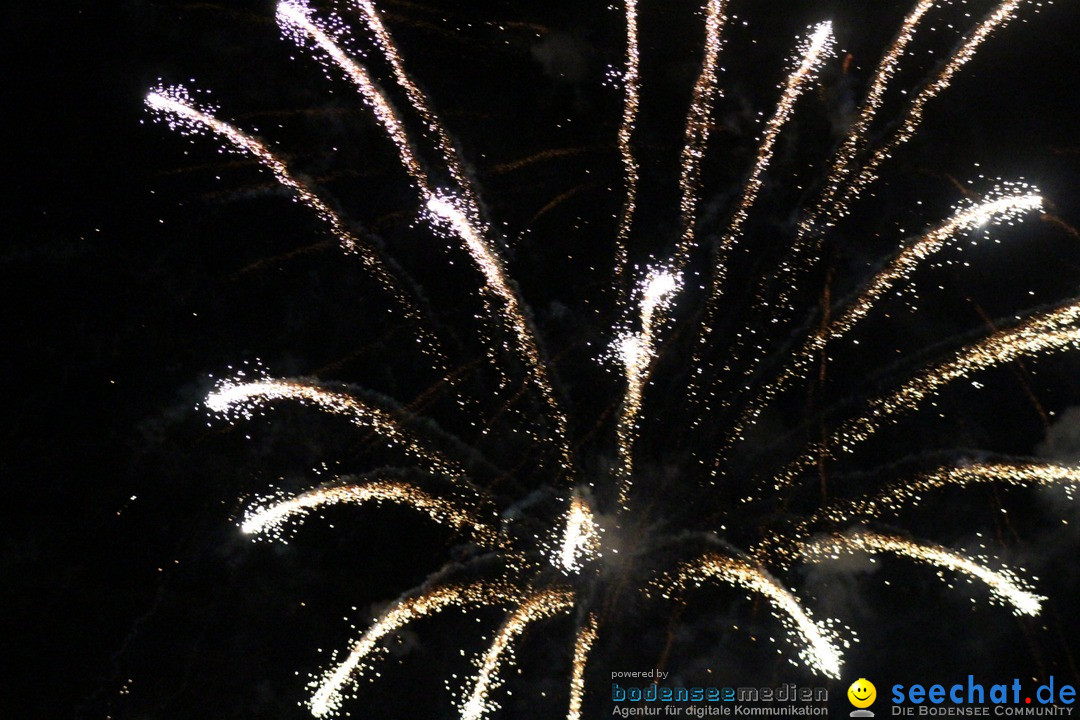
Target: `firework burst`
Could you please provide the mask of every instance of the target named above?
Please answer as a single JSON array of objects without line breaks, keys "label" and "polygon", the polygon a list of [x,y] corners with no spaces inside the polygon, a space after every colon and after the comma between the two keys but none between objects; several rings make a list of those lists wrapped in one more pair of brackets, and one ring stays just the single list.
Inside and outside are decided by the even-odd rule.
[{"label": "firework burst", "polygon": [[[732,18],[727,0],[705,1],[702,59],[686,116],[678,178],[680,231],[645,270],[632,264],[641,181],[649,168],[638,158],[634,132],[643,108],[639,6],[632,0],[624,4],[625,56],[619,72],[623,111],[614,138],[623,180],[612,235],[607,316],[612,322],[598,360],[613,369],[620,391],[602,418],[578,417],[557,377],[522,289],[512,280],[503,242],[487,217],[472,173],[418,81],[414,80],[377,5],[366,0],[347,2],[377,58],[355,51],[349,22],[295,0],[281,0],[275,16],[285,38],[353,88],[391,145],[416,199],[415,217],[429,234],[468,260],[483,305],[477,321],[485,359],[454,371],[454,338],[440,337],[445,320],[399,276],[399,267],[356,236],[334,206],[263,141],[225,120],[183,87],[161,85],[145,98],[149,110],[178,130],[218,138],[227,150],[252,157],[316,216],[391,296],[394,311],[414,328],[428,363],[443,376],[438,392],[462,393],[461,372],[486,362],[500,379],[490,398],[499,409],[477,422],[489,436],[507,409],[534,401],[536,420],[511,430],[530,444],[535,472],[504,470],[478,446],[438,428],[420,409],[314,379],[236,377],[219,383],[204,403],[211,412],[236,423],[289,402],[345,419],[401,461],[362,475],[344,475],[295,495],[270,494],[250,505],[239,524],[242,533],[274,540],[330,505],[391,504],[410,508],[454,532],[461,544],[453,562],[394,602],[325,670],[313,675],[307,707],[319,717],[345,713],[362,677],[374,675],[392,637],[416,621],[452,609],[499,608],[504,614],[452,701],[463,720],[481,720],[498,714],[508,670],[524,637],[557,616],[570,617],[566,717],[582,718],[590,656],[620,606],[673,600],[692,604],[696,587],[725,585],[765,603],[785,637],[779,644],[789,659],[814,674],[838,679],[855,632],[817,614],[795,587],[793,568],[854,554],[891,555],[982,586],[983,595],[1021,615],[1038,615],[1044,600],[1024,571],[874,525],[941,488],[990,484],[1029,487],[1064,486],[1072,497],[1080,470],[1019,459],[946,465],[855,498],[819,499],[799,513],[788,508],[827,463],[839,463],[903,416],[917,413],[953,383],[1016,360],[1080,348],[1080,302],[1027,311],[983,336],[940,352],[885,388],[787,422],[788,427],[820,426],[821,432],[747,450],[763,413],[791,407],[789,395],[811,388],[831,349],[851,336],[924,267],[947,250],[1042,212],[1044,201],[1037,189],[1019,180],[999,183],[911,237],[899,238],[892,253],[838,302],[829,298],[799,316],[800,285],[822,264],[836,228],[872,187],[893,152],[916,134],[930,104],[985,44],[1023,9],[1020,0],[996,2],[910,96],[896,124],[882,136],[874,122],[926,16],[953,3],[922,0],[911,9],[880,61],[860,105],[832,152],[811,198],[800,208],[789,240],[760,277],[734,284],[754,214],[786,128],[834,55],[833,25],[822,21],[799,39],[772,111],[763,115],[752,161],[722,223],[703,220],[703,177],[716,103],[723,96],[722,51]],[[666,508],[653,476],[641,470],[639,449],[649,429],[648,395],[658,374],[677,364],[678,399],[666,403],[694,449],[664,461],[679,465],[681,496],[710,509],[688,515],[679,507]],[[577,457],[583,437],[610,439],[608,467]],[[735,287],[753,287],[741,316],[720,322]],[[484,403],[485,397],[455,397],[459,409]],[[773,522],[780,506],[789,516]]]}]

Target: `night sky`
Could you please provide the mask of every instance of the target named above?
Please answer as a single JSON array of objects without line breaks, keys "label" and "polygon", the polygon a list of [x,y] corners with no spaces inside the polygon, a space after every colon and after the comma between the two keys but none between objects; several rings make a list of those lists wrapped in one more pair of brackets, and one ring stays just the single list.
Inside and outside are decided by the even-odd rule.
[{"label": "night sky", "polygon": [[[24,3],[5,6],[7,170],[0,263],[6,392],[0,429],[2,646],[0,716],[7,718],[302,718],[306,682],[386,604],[468,551],[452,533],[400,508],[335,508],[309,520],[288,544],[251,542],[235,527],[246,506],[271,487],[298,493],[334,475],[367,472],[390,462],[373,440],[340,419],[285,404],[247,423],[214,419],[199,405],[216,381],[243,366],[282,376],[352,383],[418,411],[448,449],[471,448],[480,482],[532,532],[554,523],[551,454],[510,427],[542,427],[540,400],[527,391],[503,412],[525,378],[519,361],[499,352],[507,388],[484,358],[495,332],[475,319],[485,310],[468,256],[429,231],[393,149],[351,86],[279,34],[271,2]],[[1060,0],[1037,10],[1032,2],[929,107],[923,130],[890,160],[880,180],[830,238],[821,267],[796,294],[803,313],[772,350],[778,356],[802,321],[814,322],[824,288],[841,298],[904,239],[946,218],[967,193],[986,193],[998,178],[1027,181],[1042,189],[1048,213],[941,256],[949,263],[916,272],[911,293],[890,299],[834,359],[822,384],[784,399],[733,461],[730,483],[705,490],[690,458],[717,445],[720,425],[685,433],[685,389],[700,293],[680,298],[645,406],[639,465],[647,514],[637,537],[729,526],[725,541],[742,548],[829,497],[849,497],[942,463],[1014,455],[1080,463],[1080,356],[1073,352],[1010,364],[949,388],[936,407],[911,414],[819,477],[816,468],[792,496],[731,514],[754,475],[913,370],[1023,311],[1080,296],[1080,109],[1080,11]],[[394,0],[379,4],[408,65],[461,149],[552,364],[585,481],[607,484],[615,458],[612,409],[622,385],[606,351],[612,340],[611,256],[623,182],[616,140],[623,96],[606,74],[621,67],[625,45],[622,6],[581,2]],[[779,577],[821,618],[833,616],[859,634],[840,681],[828,682],[786,662],[795,651],[765,607],[732,589],[702,589],[682,608],[611,590],[608,621],[589,666],[586,717],[608,717],[610,672],[664,666],[682,682],[721,685],[827,684],[839,710],[843,690],[860,675],[878,684],[950,682],[973,674],[987,682],[1054,678],[1080,686],[1080,509],[1061,492],[986,487],[936,493],[886,527],[1005,561],[1049,599],[1041,616],[1020,621],[976,586],[894,559],[797,568]],[[735,0],[703,174],[700,237],[716,239],[754,157],[760,114],[770,115],[797,37],[820,20],[833,19],[838,46],[783,133],[717,326],[730,339],[815,187],[909,1]],[[378,287],[268,172],[207,137],[187,138],[152,120],[142,100],[159,80],[210,91],[221,116],[264,138],[363,235],[406,270],[438,317],[467,407],[461,409]],[[679,236],[678,161],[687,106],[701,59],[702,19],[698,3],[676,0],[641,5],[642,107],[634,139],[642,175],[632,259],[667,258]],[[469,665],[501,618],[494,610],[430,621],[395,640],[384,678],[345,706],[357,718],[449,718]],[[574,620],[560,616],[525,639],[500,718],[564,717]],[[972,0],[935,15],[894,83],[873,138],[889,131],[905,97],[994,2]],[[340,12],[377,75],[386,73],[348,1],[315,6]],[[631,579],[662,571],[671,553],[653,553]]]}]

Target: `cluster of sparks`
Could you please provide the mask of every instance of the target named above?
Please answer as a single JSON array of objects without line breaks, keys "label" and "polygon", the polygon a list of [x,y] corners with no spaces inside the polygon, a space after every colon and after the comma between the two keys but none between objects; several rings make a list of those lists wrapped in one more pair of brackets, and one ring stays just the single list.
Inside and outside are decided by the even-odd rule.
[{"label": "cluster of sparks", "polygon": [[[434,235],[459,243],[477,269],[491,337],[506,337],[501,350],[515,358],[547,411],[546,429],[534,438],[558,459],[558,477],[551,479],[562,508],[551,523],[552,548],[523,547],[514,528],[518,510],[499,515],[498,503],[467,475],[465,462],[444,452],[408,412],[381,398],[304,379],[239,378],[219,384],[206,400],[207,409],[236,421],[289,401],[346,419],[454,493],[435,490],[390,471],[340,479],[292,496],[273,495],[253,504],[239,524],[245,534],[272,538],[328,506],[391,503],[412,508],[459,533],[482,556],[503,558],[498,576],[482,581],[431,581],[396,600],[351,646],[346,656],[313,679],[308,707],[316,717],[337,715],[386,651],[386,640],[413,622],[452,609],[502,608],[506,615],[461,691],[457,705],[462,720],[483,720],[499,711],[499,693],[519,639],[533,626],[560,614],[575,618],[567,719],[582,718],[589,654],[605,628],[593,600],[604,577],[605,537],[598,514],[608,511],[621,528],[635,516],[635,452],[645,396],[689,266],[697,254],[702,161],[706,156],[727,13],[727,0],[706,0],[703,58],[688,114],[679,176],[681,231],[669,263],[657,263],[636,288],[624,287],[640,172],[633,142],[641,91],[637,3],[625,0],[626,54],[622,83],[624,105],[616,141],[624,173],[624,196],[615,234],[613,258],[617,327],[612,334],[623,387],[614,431],[617,459],[606,491],[579,480],[563,401],[549,371],[540,337],[494,239],[469,172],[426,95],[408,73],[392,36],[371,0],[351,0],[407,103],[423,119],[424,135],[448,172],[452,187],[438,186],[418,153],[418,146],[381,83],[351,52],[343,21],[323,21],[302,0],[281,0],[276,18],[286,36],[351,83],[394,148],[418,195],[418,204]],[[944,487],[963,488],[981,483],[1031,487],[1063,486],[1072,495],[1080,476],[1074,467],[1015,460],[944,467],[885,488],[881,493],[830,505],[744,552],[729,548],[713,530],[716,549],[659,569],[639,589],[642,597],[684,597],[703,584],[726,585],[765,600],[805,667],[830,678],[840,677],[844,650],[853,641],[817,619],[779,574],[795,563],[819,563],[851,553],[889,554],[984,584],[991,597],[1021,615],[1038,614],[1042,600],[1019,572],[927,542],[873,531],[866,526]],[[927,13],[951,0],[920,0],[907,16],[877,67],[864,100],[829,163],[818,197],[803,211],[788,256],[779,264],[780,293],[766,309],[779,321],[789,310],[795,280],[821,259],[818,249],[827,233],[872,183],[890,154],[918,131],[928,103],[943,92],[991,34],[1014,18],[1021,0],[1004,0],[983,18],[909,100],[895,131],[877,144],[870,132],[884,96]],[[857,446],[903,414],[915,412],[952,382],[1021,358],[1080,348],[1080,302],[1072,301],[1025,316],[919,370],[896,388],[865,400],[865,407],[801,450],[743,496],[745,503],[795,487],[814,463],[855,451]],[[876,306],[934,256],[963,237],[1040,212],[1044,201],[1033,187],[1014,182],[957,209],[952,217],[909,240],[820,326],[810,330],[773,377],[757,383],[716,452],[711,472],[722,474],[727,456],[770,404],[809,375],[816,358],[873,313]],[[320,219],[346,250],[359,255],[407,319],[421,329],[425,350],[441,363],[441,348],[418,300],[405,292],[392,264],[348,229],[348,224],[263,141],[219,118],[184,88],[160,86],[145,99],[151,111],[177,129],[217,137],[227,149],[252,157]],[[718,298],[725,290],[730,252],[744,233],[782,132],[833,51],[832,25],[823,21],[801,43],[774,110],[761,131],[755,159],[709,254],[709,279],[697,353],[712,345]],[[710,409],[731,375],[707,378],[691,372],[695,407]]]}]

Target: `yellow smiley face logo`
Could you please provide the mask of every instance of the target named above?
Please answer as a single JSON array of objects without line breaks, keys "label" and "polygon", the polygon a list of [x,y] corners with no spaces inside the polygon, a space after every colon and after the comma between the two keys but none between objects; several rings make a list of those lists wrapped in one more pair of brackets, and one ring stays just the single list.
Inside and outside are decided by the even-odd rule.
[{"label": "yellow smiley face logo", "polygon": [[858,708],[867,708],[876,700],[876,689],[874,685],[864,678],[860,678],[849,687],[847,692],[848,698],[852,705]]}]

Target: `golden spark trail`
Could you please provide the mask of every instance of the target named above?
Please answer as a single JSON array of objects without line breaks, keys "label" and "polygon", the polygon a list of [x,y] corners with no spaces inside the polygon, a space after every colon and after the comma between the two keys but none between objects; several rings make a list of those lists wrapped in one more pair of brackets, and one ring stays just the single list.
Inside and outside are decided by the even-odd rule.
[{"label": "golden spark trail", "polygon": [[710,305],[715,304],[726,277],[726,257],[741,235],[742,227],[763,184],[762,177],[772,158],[776,141],[783,127],[792,114],[794,106],[806,84],[814,79],[822,60],[830,53],[833,41],[831,22],[823,22],[816,27],[810,38],[800,64],[788,77],[782,94],[773,115],[766,125],[758,151],[756,161],[748,179],[743,186],[743,193],[724,235],[718,243],[710,294]]},{"label": "golden spark trail", "polygon": [[821,456],[832,457],[835,449],[847,453],[877,432],[884,423],[903,413],[916,410],[924,401],[933,397],[950,383],[976,372],[1004,364],[1020,358],[1056,351],[1080,348],[1080,329],[1071,326],[1080,321],[1080,302],[1074,302],[1058,309],[1037,315],[1014,327],[996,332],[981,341],[956,352],[952,358],[923,370],[893,393],[873,399],[864,414],[845,423],[831,434],[827,442],[813,442],[803,453],[776,476],[774,488],[778,490],[790,485],[798,474]]},{"label": "golden spark trail", "polygon": [[563,538],[556,560],[566,572],[575,573],[581,570],[583,557],[592,559],[598,556],[600,547],[600,529],[595,520],[588,502],[582,497],[575,494],[567,514]]},{"label": "golden spark trail", "polygon": [[570,473],[572,461],[567,438],[567,419],[560,407],[540,354],[533,329],[524,312],[516,293],[510,286],[506,272],[501,261],[469,220],[466,214],[448,199],[434,196],[427,201],[427,208],[437,217],[449,225],[465,243],[469,253],[485,277],[487,287],[504,303],[504,310],[500,313],[504,321],[512,330],[516,340],[516,349],[524,361],[534,383],[540,391],[549,408],[549,413],[554,423],[563,469]]},{"label": "golden spark trail", "polygon": [[376,480],[360,484],[338,484],[321,486],[287,499],[249,510],[240,526],[243,533],[251,535],[267,534],[277,538],[286,524],[325,506],[340,504],[355,504],[391,502],[408,506],[426,514],[439,524],[447,524],[458,530],[468,531],[480,544],[489,545],[496,539],[496,532],[492,527],[480,521],[468,511],[447,500],[432,496],[412,484],[398,481]]},{"label": "golden spark trail", "polygon": [[837,194],[848,179],[858,156],[865,149],[867,133],[882,103],[884,93],[895,74],[900,60],[914,37],[917,27],[925,14],[935,5],[937,0],[921,0],[905,18],[899,31],[877,67],[869,90],[857,117],[834,156],[820,198],[811,212],[799,222],[796,235],[787,260],[780,265],[779,297],[774,307],[790,310],[791,293],[807,249],[819,240],[813,234],[820,231],[818,224],[823,215],[828,216],[830,225],[846,213],[846,205],[833,205]]},{"label": "golden spark trail", "polygon": [[426,207],[434,216],[449,225],[465,244],[467,250],[485,278],[487,287],[502,301],[504,307],[499,314],[514,334],[518,351],[549,408],[565,470],[569,472],[572,464],[566,438],[568,421],[560,408],[540,355],[536,338],[515,291],[511,288],[502,262],[472,218],[473,208],[462,209],[448,198],[435,193],[425,172],[417,159],[401,122],[386,97],[364,68],[352,60],[330,36],[311,19],[309,9],[297,0],[283,0],[278,6],[278,19],[284,27],[315,42],[354,83],[397,148],[403,165],[416,182]]},{"label": "golden spark trail", "polygon": [[574,605],[574,594],[569,588],[549,587],[527,596],[503,624],[493,642],[477,663],[478,671],[473,688],[460,707],[462,720],[480,720],[500,707],[490,696],[503,682],[499,673],[502,666],[513,662],[513,642],[532,624],[560,613],[571,611]]},{"label": "golden spark trail", "polygon": [[706,33],[701,71],[694,87],[690,109],[687,117],[679,183],[681,192],[680,206],[682,218],[682,237],[677,247],[675,263],[677,269],[681,270],[687,261],[687,257],[694,247],[699,199],[701,166],[709,138],[710,122],[714,101],[718,94],[716,73],[719,53],[722,45],[721,32],[727,21],[725,14],[727,0],[708,0],[706,11]]},{"label": "golden spark trail", "polygon": [[1025,193],[989,200],[960,212],[948,221],[920,237],[901,251],[886,268],[876,274],[859,294],[855,302],[829,326],[827,332],[816,339],[815,344],[821,347],[847,333],[872,309],[875,303],[899,281],[907,279],[923,260],[942,249],[948,241],[958,233],[983,227],[992,222],[1006,222],[1016,218],[1022,213],[1041,209],[1043,205],[1041,196],[1033,193]]},{"label": "golden spark trail", "polygon": [[835,341],[849,332],[868,314],[882,297],[899,282],[907,279],[923,261],[940,251],[959,233],[984,227],[990,223],[1002,223],[1017,219],[1022,213],[1042,209],[1042,197],[1033,193],[1009,195],[986,201],[959,212],[950,219],[911,242],[883,269],[877,273],[857,292],[855,300],[831,323],[808,339],[801,349],[797,351],[775,380],[763,386],[754,398],[748,402],[732,432],[728,434],[717,461],[722,461],[726,454],[743,435],[749,425],[756,421],[767,405],[793,382],[805,377],[817,353],[825,349],[829,342]]},{"label": "golden spark trail", "polygon": [[462,478],[465,474],[459,465],[429,448],[405,428],[388,412],[344,393],[330,391],[304,382],[287,380],[260,380],[252,382],[227,382],[215,389],[206,399],[206,407],[214,412],[248,418],[269,403],[286,400],[312,405],[326,412],[346,417],[358,427],[372,431],[423,464],[434,473],[450,478]]},{"label": "golden spark trail", "polygon": [[[877,170],[896,149],[915,135],[922,121],[926,104],[946,90],[955,76],[975,55],[980,45],[997,29],[1012,20],[1022,0],[1005,0],[970,33],[929,83],[923,86],[910,103],[895,135],[875,151],[853,180],[845,185],[851,173],[856,154],[863,149],[865,132],[873,116],[873,111],[863,124],[861,116],[839,151],[821,200],[813,213],[801,222],[792,251],[792,259],[781,265],[780,295],[776,307],[790,309],[790,298],[802,257],[810,243],[817,243],[818,239],[808,240],[822,214],[829,216],[833,222],[846,215],[851,204],[877,177]],[[922,14],[930,8],[924,0],[907,18],[896,42],[884,58],[868,100],[880,106],[880,96],[888,80],[895,72],[895,64]],[[900,53],[895,52],[901,40]]]},{"label": "golden spark trail", "polygon": [[861,532],[851,535],[836,535],[806,543],[799,548],[804,558],[811,561],[839,558],[840,554],[861,551],[872,553],[890,553],[924,563],[939,569],[946,569],[981,581],[986,584],[993,597],[1012,608],[1015,614],[1034,616],[1038,614],[1045,598],[1035,594],[1011,570],[1005,569],[995,571],[965,556],[936,546],[918,543],[899,537]]},{"label": "golden spark trail", "polygon": [[578,632],[575,647],[573,662],[573,669],[570,686],[570,700],[567,720],[581,720],[581,709],[584,691],[584,673],[590,651],[598,635],[598,622],[595,615],[590,615],[585,625]]},{"label": "golden spark trail", "polygon": [[[189,93],[181,87],[155,89],[147,95],[145,102],[151,109],[174,119],[175,127],[192,131],[204,129],[223,138],[236,149],[251,156],[272,173],[278,183],[292,191],[297,199],[313,211],[321,220],[329,225],[332,234],[346,251],[358,255],[365,267],[403,310],[406,316],[417,324],[422,324],[422,317],[409,301],[395,278],[369,245],[352,234],[334,211],[304,183],[292,175],[283,161],[258,139],[198,108],[192,103]],[[437,344],[427,331],[420,329],[426,347],[435,348]]]},{"label": "golden spark trail", "polygon": [[1075,494],[1080,484],[1080,468],[1066,465],[1023,462],[980,463],[956,467],[943,467],[930,473],[918,476],[913,481],[892,486],[874,497],[852,501],[826,510],[819,514],[814,520],[824,519],[833,522],[847,522],[855,518],[875,518],[895,513],[905,506],[920,502],[925,494],[946,487],[965,487],[975,484],[1002,484],[1015,487],[1048,487],[1063,486],[1070,500]]},{"label": "golden spark trail", "polygon": [[934,7],[938,0],[920,0],[905,18],[897,35],[880,61],[858,116],[851,126],[843,142],[836,152],[816,212],[801,222],[795,244],[799,246],[803,235],[811,231],[820,213],[826,212],[829,205],[842,183],[846,180],[859,153],[866,144],[869,128],[882,104],[883,97],[889,83],[895,75],[900,61],[914,37],[918,25],[926,13]]},{"label": "golden spark trail", "polygon": [[508,585],[482,582],[463,586],[456,585],[439,587],[420,596],[399,601],[393,608],[375,620],[374,624],[354,643],[347,659],[326,672],[310,685],[315,691],[308,703],[312,716],[323,717],[337,713],[344,702],[346,685],[355,684],[363,673],[371,669],[380,649],[379,644],[382,639],[413,622],[451,607],[465,608],[506,604],[520,599],[520,592]]},{"label": "golden spark trail", "polygon": [[658,321],[662,321],[673,297],[680,287],[681,277],[665,270],[650,273],[643,286],[640,314],[641,330],[636,333],[627,333],[620,339],[619,356],[623,365],[627,384],[616,432],[620,462],[618,471],[619,491],[618,500],[622,509],[626,510],[632,483],[633,467],[633,447],[637,434],[639,417],[644,389],[655,355],[655,327]]},{"label": "golden spark trail", "polygon": [[402,123],[386,96],[371,77],[365,68],[352,60],[330,35],[312,20],[310,8],[298,0],[282,0],[277,7],[277,19],[282,28],[290,32],[298,43],[305,37],[309,39],[332,59],[337,66],[344,72],[360,91],[361,95],[374,113],[377,120],[396,147],[403,166],[426,196],[430,194],[429,180],[414,152]]},{"label": "golden spark trail", "polygon": [[980,46],[994,31],[1007,24],[1016,17],[1016,11],[1024,0],[1005,0],[980,23],[972,32],[967,35],[958,49],[953,53],[931,81],[922,88],[911,102],[894,136],[874,152],[855,179],[847,188],[838,205],[841,209],[846,207],[854,197],[876,180],[878,168],[896,149],[914,136],[922,122],[927,103],[947,89],[956,75],[976,54]]},{"label": "golden spark trail", "polygon": [[625,276],[628,264],[628,250],[627,245],[635,211],[639,168],[631,144],[640,102],[639,48],[637,0],[625,0],[626,34],[627,42],[625,66],[623,75],[624,101],[621,124],[618,133],[618,144],[624,171],[625,198],[619,219],[615,247],[614,281],[618,289],[617,297],[620,305],[625,301]]},{"label": "golden spark trail", "polygon": [[[821,62],[830,52],[833,40],[830,21],[818,24],[807,43],[801,62],[788,77],[774,113],[766,125],[752,171],[744,184],[741,197],[722,237],[714,248],[713,266],[709,292],[697,345],[694,350],[693,365],[702,365],[704,353],[715,327],[715,313],[727,274],[727,257],[741,235],[742,227],[763,184],[763,176],[772,158],[776,141],[784,125],[791,116],[796,102],[805,84],[813,79]],[[689,395],[699,397],[701,376],[692,374],[689,383]],[[711,388],[705,393],[710,400],[716,395]]]},{"label": "golden spark trail", "polygon": [[472,187],[472,183],[465,169],[459,153],[431,106],[426,96],[417,86],[405,69],[403,60],[390,33],[381,20],[380,14],[372,0],[355,0],[375,37],[377,43],[391,67],[398,84],[403,88],[413,108],[421,115],[427,128],[435,137],[438,147],[467,207],[467,214],[475,221],[479,221],[479,201]]},{"label": "golden spark trail", "polygon": [[[762,568],[739,559],[715,553],[708,553],[698,560],[682,565],[673,582],[674,587],[684,591],[690,586],[699,587],[707,581],[718,580],[760,595],[769,601],[774,615],[792,635],[801,640],[799,655],[810,668],[833,678],[839,678],[841,665],[840,651],[834,646],[830,631],[816,623],[793,594],[782,586]],[[661,588],[665,597],[670,597],[672,588]],[[660,581],[661,587],[667,583]]]}]

